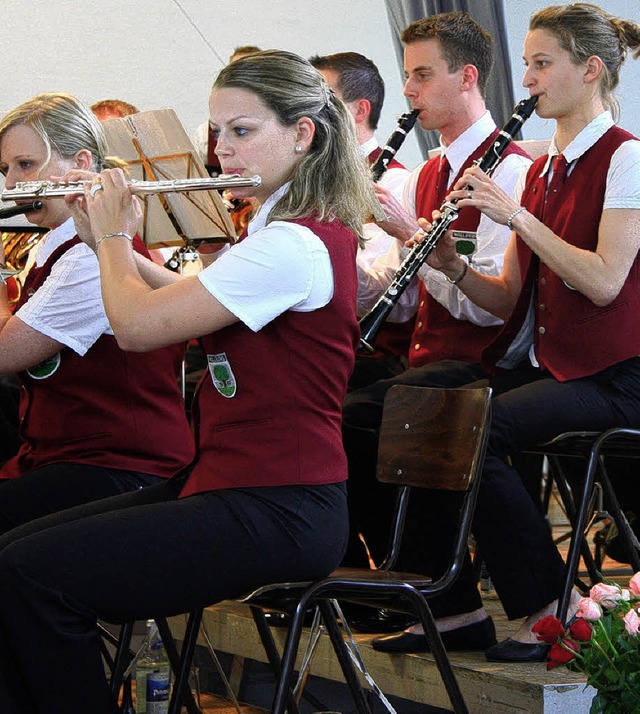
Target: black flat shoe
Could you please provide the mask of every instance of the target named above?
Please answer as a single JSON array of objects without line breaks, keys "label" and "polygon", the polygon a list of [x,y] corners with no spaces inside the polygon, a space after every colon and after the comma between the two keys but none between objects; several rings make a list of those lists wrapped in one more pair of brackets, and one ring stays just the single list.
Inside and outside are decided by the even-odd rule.
[{"label": "black flat shoe", "polygon": [[[447,651],[465,651],[486,650],[496,643],[495,627],[492,619],[488,617],[483,620],[451,630],[440,633],[443,644]],[[414,652],[429,651],[430,647],[426,635],[404,632],[394,635],[390,635],[373,639],[371,643],[375,650],[387,652]]]},{"label": "black flat shoe", "polygon": [[415,616],[404,614],[383,609],[378,610],[372,611],[370,615],[357,618],[352,621],[349,620],[350,627],[357,632],[370,634],[383,633],[390,633],[401,632],[416,622]]},{"label": "black flat shoe", "polygon": [[544,643],[522,643],[509,638],[487,649],[485,653],[487,660],[499,662],[531,662],[544,661],[547,657],[550,646]]}]

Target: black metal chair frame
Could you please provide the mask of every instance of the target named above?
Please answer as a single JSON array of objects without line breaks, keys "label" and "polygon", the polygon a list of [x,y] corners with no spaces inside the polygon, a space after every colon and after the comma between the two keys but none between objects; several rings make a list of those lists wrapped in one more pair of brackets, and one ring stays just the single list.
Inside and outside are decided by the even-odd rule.
[{"label": "black metal chair frame", "polygon": [[[586,537],[592,516],[595,490],[599,483],[608,514],[615,523],[623,543],[631,556],[631,564],[636,572],[640,569],[640,545],[619,503],[606,468],[606,456],[640,459],[640,429],[617,427],[601,432],[567,432],[530,451],[544,454],[548,457],[551,468],[551,475],[557,487],[571,526],[570,542],[567,556],[565,581],[558,607],[557,615],[562,621],[566,621],[571,592],[577,579],[581,554],[584,560],[592,584],[602,581],[603,577],[599,571],[589,549]],[[567,457],[586,459],[586,467],[581,491],[571,486],[562,467],[562,459]]]}]

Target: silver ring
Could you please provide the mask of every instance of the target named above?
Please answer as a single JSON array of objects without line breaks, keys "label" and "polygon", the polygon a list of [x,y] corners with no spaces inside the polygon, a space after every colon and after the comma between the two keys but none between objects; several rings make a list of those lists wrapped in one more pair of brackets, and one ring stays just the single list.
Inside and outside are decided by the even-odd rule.
[{"label": "silver ring", "polygon": [[103,186],[99,183],[94,183],[96,184],[93,184],[90,190],[90,195],[94,198],[97,193],[97,192],[103,190]]},{"label": "silver ring", "polygon": [[467,197],[468,199],[472,199],[473,197],[472,188],[467,188]]}]

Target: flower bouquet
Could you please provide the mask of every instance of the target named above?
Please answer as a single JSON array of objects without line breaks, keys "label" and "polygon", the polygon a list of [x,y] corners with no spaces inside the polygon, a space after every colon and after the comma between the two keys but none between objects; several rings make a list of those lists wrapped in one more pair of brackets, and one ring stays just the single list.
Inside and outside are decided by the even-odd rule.
[{"label": "flower bouquet", "polygon": [[585,672],[588,684],[598,691],[591,704],[591,714],[625,714],[640,713],[640,571],[631,578],[628,588],[622,588],[615,584],[600,583],[591,588],[589,596],[581,599],[574,619],[566,628],[556,617],[548,616],[537,622],[533,628],[539,639],[551,645],[547,665],[548,670],[561,665],[566,665],[574,671]]}]

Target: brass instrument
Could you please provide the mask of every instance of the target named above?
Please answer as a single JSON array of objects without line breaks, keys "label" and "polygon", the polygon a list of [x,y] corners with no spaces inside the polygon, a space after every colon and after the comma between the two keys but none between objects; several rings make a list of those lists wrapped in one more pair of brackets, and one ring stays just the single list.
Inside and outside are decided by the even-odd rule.
[{"label": "brass instrument", "polygon": [[[244,177],[237,174],[220,175],[216,178],[200,178],[153,181],[140,181],[136,180],[128,181],[129,190],[132,194],[141,196],[164,193],[185,192],[208,190],[220,190],[247,187],[257,187],[261,185],[261,180],[260,176]],[[68,182],[31,181],[27,182],[17,182],[14,189],[4,189],[0,195],[0,200],[4,201],[15,200],[54,198],[69,195],[79,195],[84,193],[86,181]]]},{"label": "brass instrument", "polygon": [[[359,322],[361,331],[360,348],[370,353],[375,351],[374,345],[378,332],[406,289],[448,228],[457,218],[460,210],[456,205],[458,201],[456,199],[442,204],[440,211],[440,216],[434,221],[430,230],[425,236],[423,242],[415,243],[399,267],[386,291],[382,294],[373,307]],[[539,98],[534,95],[518,103],[515,107],[512,115],[483,156],[475,165],[489,175],[499,162],[504,151],[525,122],[531,115]]]}]

